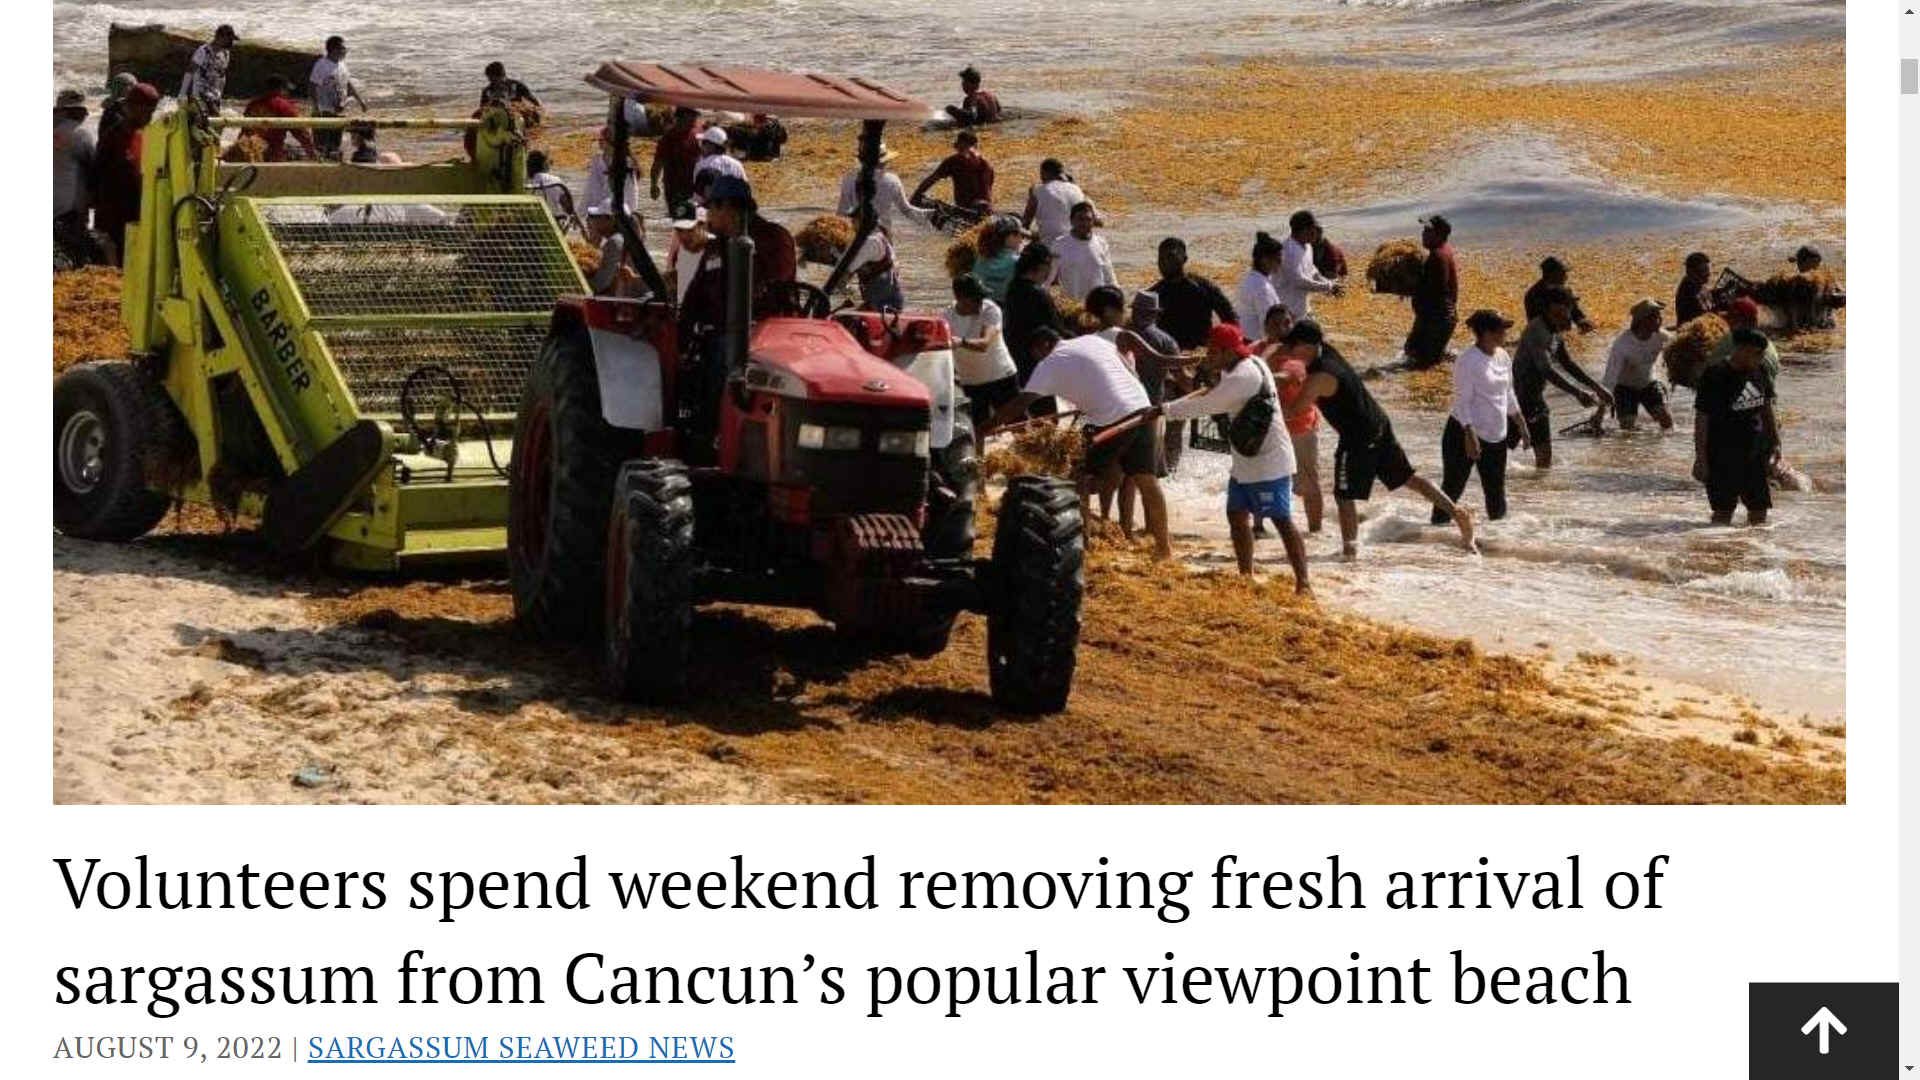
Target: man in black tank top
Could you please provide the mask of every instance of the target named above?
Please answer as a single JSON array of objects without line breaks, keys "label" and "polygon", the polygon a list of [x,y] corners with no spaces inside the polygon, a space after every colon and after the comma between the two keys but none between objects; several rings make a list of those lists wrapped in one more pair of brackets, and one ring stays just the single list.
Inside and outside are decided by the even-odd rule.
[{"label": "man in black tank top", "polygon": [[1343,545],[1343,558],[1357,558],[1357,502],[1367,500],[1377,479],[1389,492],[1406,485],[1427,498],[1437,511],[1451,518],[1459,528],[1464,547],[1476,551],[1472,517],[1424,477],[1418,476],[1394,434],[1390,420],[1357,373],[1332,346],[1325,343],[1322,329],[1310,319],[1297,323],[1281,341],[1292,357],[1303,360],[1308,376],[1301,395],[1287,411],[1290,417],[1316,407],[1337,433],[1334,488]]}]

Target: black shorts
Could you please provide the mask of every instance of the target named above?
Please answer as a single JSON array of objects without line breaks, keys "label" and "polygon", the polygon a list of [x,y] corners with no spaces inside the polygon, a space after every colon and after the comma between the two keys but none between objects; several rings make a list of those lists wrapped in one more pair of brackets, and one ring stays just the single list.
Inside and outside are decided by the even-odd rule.
[{"label": "black shorts", "polygon": [[1723,455],[1717,458],[1710,454],[1708,458],[1708,478],[1706,485],[1710,506],[1715,515],[1731,515],[1738,505],[1744,505],[1749,513],[1769,510],[1772,504],[1769,477],[1769,462],[1766,456],[1742,455],[1735,457]]},{"label": "black shorts", "polygon": [[1433,315],[1416,314],[1413,325],[1405,340],[1404,351],[1412,367],[1423,368],[1439,363],[1443,358],[1457,324],[1456,320]]},{"label": "black shorts", "polygon": [[1090,427],[1083,429],[1089,444],[1082,470],[1083,475],[1099,478],[1117,464],[1123,476],[1157,476],[1160,469],[1159,443],[1152,422],[1137,425],[1102,444],[1094,445],[1091,440],[1101,429]]},{"label": "black shorts", "polygon": [[1641,387],[1633,387],[1625,385],[1616,385],[1613,389],[1616,418],[1624,423],[1634,420],[1644,405],[1651,414],[1655,408],[1665,408],[1665,393],[1660,383],[1656,381]]},{"label": "black shorts", "polygon": [[967,399],[969,412],[978,438],[978,434],[1000,407],[1019,394],[1018,376],[1010,375],[1001,379],[986,383],[960,387]]},{"label": "black shorts", "polygon": [[1371,442],[1362,443],[1342,437],[1334,454],[1334,494],[1337,500],[1362,501],[1368,499],[1376,479],[1389,491],[1398,490],[1416,473],[1390,427],[1381,431]]}]

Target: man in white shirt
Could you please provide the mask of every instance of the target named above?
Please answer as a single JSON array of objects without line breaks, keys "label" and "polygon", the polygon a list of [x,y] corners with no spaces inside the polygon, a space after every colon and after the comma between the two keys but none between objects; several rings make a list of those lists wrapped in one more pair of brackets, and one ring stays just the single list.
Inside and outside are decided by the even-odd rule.
[{"label": "man in white shirt", "polygon": [[[368,112],[368,108],[351,76],[346,63],[348,48],[341,35],[333,35],[326,40],[324,55],[317,59],[310,72],[309,88],[313,104],[313,115],[317,117],[336,117],[344,115],[346,103],[350,98],[358,104],[362,113]],[[341,130],[315,130],[314,141],[323,156],[338,159],[341,141]]]},{"label": "man in white shirt", "polygon": [[969,400],[969,409],[976,431],[985,429],[995,411],[1018,394],[1017,369],[1003,337],[1003,314],[999,306],[987,297],[985,288],[974,274],[966,272],[953,280],[952,287],[955,302],[942,314],[954,337],[954,365],[956,381]]},{"label": "man in white shirt", "polygon": [[1255,518],[1275,520],[1294,574],[1297,595],[1310,595],[1304,540],[1291,518],[1291,486],[1296,467],[1293,445],[1282,416],[1272,373],[1266,362],[1255,356],[1237,325],[1220,323],[1208,332],[1206,369],[1220,373],[1218,382],[1210,389],[1165,403],[1158,411],[1170,419],[1193,419],[1225,413],[1238,421],[1249,406],[1267,410],[1267,428],[1250,455],[1234,445],[1226,497],[1226,515],[1240,572],[1252,575]]},{"label": "man in white shirt", "polygon": [[183,103],[190,100],[197,101],[207,116],[219,116],[231,57],[231,49],[237,38],[232,25],[223,24],[218,27],[212,40],[199,46],[192,55],[187,72],[183,78],[178,97]]},{"label": "man in white shirt", "polygon": [[724,128],[716,124],[705,128],[700,135],[702,157],[695,167],[693,175],[693,188],[698,198],[718,176],[728,176],[745,181],[744,166],[727,151],[727,135]]},{"label": "man in white shirt", "polygon": [[1611,345],[1601,382],[1613,395],[1616,416],[1622,429],[1631,430],[1637,428],[1637,416],[1642,405],[1664,432],[1675,426],[1661,386],[1653,377],[1653,366],[1673,336],[1662,328],[1664,305],[1658,300],[1646,298],[1634,304],[1630,311],[1631,324],[1617,336]]},{"label": "man in white shirt", "polygon": [[1030,189],[1028,201],[1022,216],[1022,225],[1033,231],[1039,240],[1051,247],[1070,230],[1072,209],[1088,200],[1084,193],[1067,175],[1061,162],[1049,157],[1040,166],[1041,181]]},{"label": "man in white shirt", "polygon": [[[609,128],[603,127],[600,132],[597,149],[589,164],[584,190],[584,203],[588,208],[610,203],[612,194],[608,174],[612,143],[612,134]],[[629,214],[638,212],[637,177],[630,160],[623,192],[623,207]]]},{"label": "man in white shirt", "polygon": [[687,293],[697,275],[704,251],[709,240],[706,223],[707,217],[705,208],[686,203],[673,210],[673,236],[669,246],[667,260],[676,292],[676,302],[684,305]]},{"label": "man in white shirt", "polygon": [[[1487,518],[1498,521],[1506,515],[1505,474],[1510,435],[1521,448],[1528,445],[1528,431],[1520,401],[1514,388],[1512,359],[1501,345],[1513,322],[1494,311],[1482,308],[1468,317],[1465,324],[1475,337],[1475,344],[1459,353],[1454,362],[1452,405],[1442,438],[1443,478],[1441,488],[1448,499],[1459,502],[1470,473],[1479,470]],[[1431,520],[1436,525],[1446,524],[1452,517],[1436,504]]]},{"label": "man in white shirt", "polygon": [[1058,330],[1045,324],[1033,330],[1029,341],[1030,355],[1036,364],[1021,392],[995,414],[996,425],[1022,420],[1033,401],[1050,395],[1073,404],[1082,414],[1089,443],[1078,481],[1084,517],[1090,514],[1089,497],[1097,490],[1104,494],[1116,490],[1123,479],[1132,479],[1141,498],[1147,528],[1155,540],[1155,559],[1171,557],[1165,497],[1158,485],[1156,443],[1147,393],[1114,344],[1093,333],[1063,341]]},{"label": "man in white shirt", "polygon": [[[931,227],[932,209],[916,207],[910,202],[899,176],[885,167],[898,156],[882,143],[875,172],[874,210],[878,224],[891,232],[903,217]],[[857,187],[861,168],[857,165],[841,179],[837,212],[844,217],[854,217],[859,207]]]},{"label": "man in white shirt", "polygon": [[1096,215],[1091,203],[1081,202],[1071,210],[1070,231],[1055,243],[1049,245],[1055,256],[1055,284],[1070,299],[1084,303],[1087,296],[1092,290],[1104,285],[1117,288],[1119,284],[1106,238],[1095,235]]},{"label": "man in white shirt", "polygon": [[1282,244],[1279,266],[1272,275],[1279,303],[1285,304],[1296,320],[1310,318],[1311,294],[1322,293],[1338,296],[1345,290],[1342,284],[1324,277],[1315,266],[1313,255],[1314,244],[1320,239],[1321,230],[1313,214],[1305,209],[1293,214],[1289,221],[1290,234]]}]

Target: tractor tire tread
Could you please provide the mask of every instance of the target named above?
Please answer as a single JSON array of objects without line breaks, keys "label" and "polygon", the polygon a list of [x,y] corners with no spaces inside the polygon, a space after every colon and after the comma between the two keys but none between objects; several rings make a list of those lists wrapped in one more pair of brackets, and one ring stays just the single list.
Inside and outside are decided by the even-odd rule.
[{"label": "tractor tire tread", "polygon": [[1070,482],[1048,477],[1016,477],[1009,485],[1001,505],[993,552],[996,599],[988,618],[988,661],[992,697],[1001,708],[1017,713],[1053,713],[1064,709],[1071,689],[1081,625],[1081,606],[1084,594],[1085,537],[1078,493]]},{"label": "tractor tire tread", "polygon": [[[678,700],[686,691],[690,661],[695,562],[694,533],[695,514],[691,482],[684,465],[676,461],[644,461],[629,462],[621,471],[613,496],[616,508],[607,558],[626,560],[618,593],[607,596],[604,658],[609,686],[620,699],[660,703]],[[611,594],[617,578],[608,574],[608,587]]]},{"label": "tractor tire tread", "polygon": [[159,476],[186,436],[181,419],[164,389],[146,373],[127,361],[95,361],[74,366],[55,380],[55,453],[64,424],[60,416],[62,403],[76,395],[96,395],[107,414],[102,420],[118,429],[109,432],[108,449],[112,456],[100,499],[71,495],[64,498],[55,462],[55,526],[65,535],[83,539],[118,542],[132,540],[148,532],[164,518],[174,498],[149,486],[149,477]]}]

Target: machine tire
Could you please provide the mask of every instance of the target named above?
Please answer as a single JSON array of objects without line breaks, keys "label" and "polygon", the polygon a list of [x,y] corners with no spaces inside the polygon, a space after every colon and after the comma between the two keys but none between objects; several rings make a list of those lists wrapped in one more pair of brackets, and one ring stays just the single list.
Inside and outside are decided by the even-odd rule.
[{"label": "machine tire", "polygon": [[515,425],[513,458],[510,468],[508,539],[509,568],[516,618],[538,637],[569,641],[590,640],[600,627],[608,522],[615,479],[621,463],[638,452],[638,440],[608,425],[602,416],[597,373],[589,337],[583,328],[556,328],[529,371]]},{"label": "machine tire", "polygon": [[127,541],[145,534],[164,517],[173,499],[149,486],[149,477],[158,474],[183,437],[178,417],[163,388],[144,372],[124,361],[85,363],[69,369],[54,381],[53,449],[54,524],[63,535],[89,540]]},{"label": "machine tire", "polygon": [[[933,475],[929,490],[928,524],[923,533],[923,545],[928,555],[937,558],[964,558],[972,555],[976,537],[974,508],[979,484],[979,468],[971,419],[959,409],[949,446],[933,452],[931,464]],[[949,612],[929,620],[911,633],[907,646],[910,655],[925,659],[945,651],[958,612]]]},{"label": "machine tire", "polygon": [[994,541],[987,647],[990,687],[995,703],[1006,711],[1032,714],[1061,712],[1066,706],[1075,669],[1084,583],[1085,536],[1079,497],[1072,482],[1052,477],[1020,476],[1012,479],[1002,500]]},{"label": "machine tire", "polygon": [[662,703],[679,698],[687,688],[695,565],[692,486],[685,466],[677,461],[643,459],[623,465],[614,489],[607,537],[603,664],[610,690],[620,699]]}]

